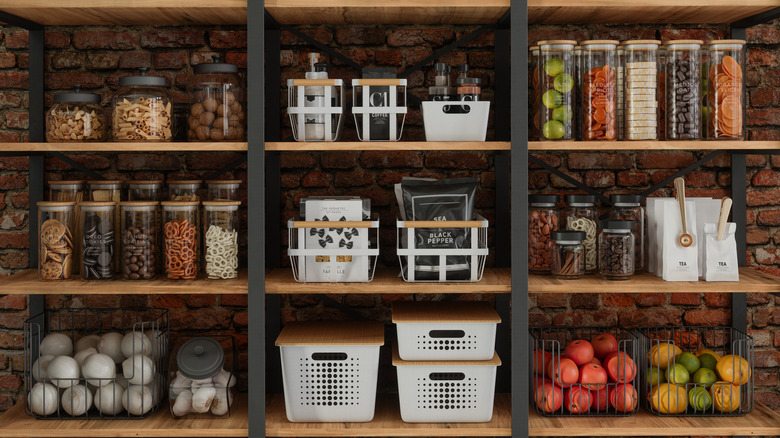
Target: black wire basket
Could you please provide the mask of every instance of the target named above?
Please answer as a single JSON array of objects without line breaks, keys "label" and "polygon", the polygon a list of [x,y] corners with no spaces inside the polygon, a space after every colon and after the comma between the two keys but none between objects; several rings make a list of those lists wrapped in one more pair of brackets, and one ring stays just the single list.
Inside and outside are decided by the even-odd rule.
[{"label": "black wire basket", "polygon": [[[637,412],[639,408],[639,378],[637,358],[640,351],[640,342],[634,331],[618,328],[592,327],[539,327],[530,329],[530,377],[531,403],[540,415],[553,417],[574,416],[625,417]],[[575,383],[559,386],[554,384],[547,373],[536,369],[538,363],[540,368],[546,368],[543,363],[558,367],[568,342],[581,339],[589,341],[601,333],[611,334],[617,342],[617,353],[613,359],[614,375],[619,376],[619,382],[607,376],[607,383],[599,384]],[[569,391],[569,398],[580,402],[567,402],[565,395]],[[590,402],[587,407],[583,401],[589,398]],[[567,407],[567,403],[576,409],[572,410]],[[549,359],[536,359],[545,356]],[[605,362],[604,371],[608,370]]]},{"label": "black wire basket", "polygon": [[[148,417],[159,408],[167,389],[169,354],[169,314],[167,309],[82,309],[47,310],[28,319],[24,325],[24,360],[25,412],[36,419],[134,419]],[[147,336],[151,342],[147,355],[153,364],[154,374],[148,379],[144,366],[136,367],[134,360],[130,377],[124,377],[122,362],[116,364],[116,377],[109,379],[88,379],[83,377],[66,379],[56,379],[47,377],[40,350],[41,341],[49,334],[60,333],[68,336],[74,344],[81,338],[90,335],[102,335],[115,331],[123,335],[133,333],[131,355],[143,352],[143,339],[137,346],[135,334],[139,333]],[[140,400],[140,407],[136,413],[129,412],[122,403],[126,395],[125,388],[135,386]],[[104,399],[100,409],[96,406],[98,385],[104,387],[111,385],[107,391],[102,393]],[[82,387],[95,396],[77,397],[69,387]],[[35,388],[35,398],[43,396],[38,409],[33,409],[30,392]],[[56,391],[57,402],[55,407],[51,402],[47,404],[47,394],[54,394],[50,391]],[[144,385],[134,385],[129,382],[149,382]],[[85,411],[80,415],[69,415],[68,410],[73,413]],[[85,395],[83,389],[79,389],[80,395]]]},{"label": "black wire basket", "polygon": [[[639,329],[642,352],[643,401],[648,410],[659,416],[743,416],[753,410],[753,339],[745,332],[729,327],[686,326],[682,327],[643,327]],[[692,353],[698,359],[698,369],[688,354],[685,360],[680,355],[685,352]],[[705,353],[714,357],[705,359]]]}]

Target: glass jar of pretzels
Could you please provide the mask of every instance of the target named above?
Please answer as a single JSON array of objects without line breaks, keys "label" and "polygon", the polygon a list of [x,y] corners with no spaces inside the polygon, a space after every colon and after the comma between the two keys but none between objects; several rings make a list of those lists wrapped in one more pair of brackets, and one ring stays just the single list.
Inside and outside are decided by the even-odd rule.
[{"label": "glass jar of pretzels", "polygon": [[220,63],[219,58],[215,56],[212,63],[196,65],[193,69],[194,74],[188,84],[188,91],[190,103],[190,110],[188,120],[188,133],[187,137],[189,141],[244,141],[246,137],[246,105],[244,88],[238,74],[238,68],[235,64]]},{"label": "glass jar of pretzels", "polygon": [[173,280],[191,280],[197,278],[198,270],[200,241],[199,228],[199,201],[163,201],[162,205],[163,213],[163,255],[165,278]]},{"label": "glass jar of pretzels", "polygon": [[75,202],[62,202],[46,201],[37,203],[38,208],[39,278],[47,281],[69,279],[73,276],[74,260],[74,237],[73,232],[75,220],[74,215]]},{"label": "glass jar of pretzels", "polygon": [[204,258],[204,271],[208,279],[232,279],[237,277],[238,273],[238,210],[241,201],[203,201],[204,211],[204,247],[205,251]]},{"label": "glass jar of pretzels", "polygon": [[582,278],[586,271],[586,249],[582,242],[586,239],[586,233],[583,231],[552,231],[551,236],[553,241],[552,252],[552,265],[551,269],[553,276],[557,279],[561,279],[565,280]]},{"label": "glass jar of pretzels", "polygon": [[105,111],[100,104],[100,95],[93,93],[81,92],[81,85],[76,85],[73,92],[58,93],[54,97],[54,104],[48,112],[46,120],[47,126],[46,138],[48,142],[93,142],[105,141],[107,132],[107,120]]},{"label": "glass jar of pretzels", "polygon": [[165,142],[173,140],[173,103],[168,91],[167,79],[163,77],[151,76],[146,76],[146,69],[140,69],[140,75],[123,77],[119,79],[120,87],[113,98],[112,125],[113,140],[130,142],[143,141]]}]

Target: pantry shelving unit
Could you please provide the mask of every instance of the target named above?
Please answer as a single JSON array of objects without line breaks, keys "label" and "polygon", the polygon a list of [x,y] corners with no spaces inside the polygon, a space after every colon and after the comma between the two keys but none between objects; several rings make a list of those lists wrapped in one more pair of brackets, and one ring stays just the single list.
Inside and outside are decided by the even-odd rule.
[{"label": "pantry shelving unit", "polygon": [[486,151],[510,150],[510,142],[493,141],[489,142],[402,142],[393,143],[377,142],[266,142],[264,149],[268,152],[299,151],[386,151],[390,150],[405,151],[424,151],[437,150],[460,151],[471,151],[475,150]]},{"label": "pantry shelving unit", "polygon": [[0,150],[7,152],[111,152],[119,151],[128,152],[173,152],[182,151],[197,152],[220,151],[247,151],[247,142],[193,142],[187,143],[165,142],[132,143],[122,142],[67,143],[41,143],[0,143]]}]

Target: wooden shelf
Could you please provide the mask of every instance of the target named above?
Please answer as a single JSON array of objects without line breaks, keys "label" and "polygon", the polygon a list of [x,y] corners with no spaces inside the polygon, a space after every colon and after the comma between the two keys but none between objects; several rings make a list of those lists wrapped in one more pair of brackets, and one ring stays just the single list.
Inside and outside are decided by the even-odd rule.
[{"label": "wooden shelf", "polygon": [[780,141],[705,141],[700,141],[543,141],[535,141],[527,143],[529,151],[580,151],[584,152],[601,151],[613,152],[617,150],[733,150],[780,150]]},{"label": "wooden shelf", "polygon": [[777,0],[692,0],[683,2],[676,0],[639,0],[627,2],[620,0],[528,0],[528,24],[588,24],[607,23],[620,24],[639,23],[643,24],[658,23],[732,23],[769,10],[778,6]]},{"label": "wooden shelf", "polygon": [[240,270],[238,279],[222,280],[209,280],[205,279],[191,280],[166,280],[162,279],[152,280],[104,280],[85,281],[78,278],[59,281],[42,281],[38,279],[38,271],[34,269],[29,269],[13,275],[0,279],[0,291],[4,294],[248,294],[247,270]]},{"label": "wooden shelf", "polygon": [[231,409],[231,416],[227,418],[189,419],[174,419],[169,410],[167,400],[163,401],[158,411],[144,419],[114,420],[38,420],[27,415],[24,411],[24,405],[21,401],[0,416],[0,433],[4,438],[21,437],[76,437],[81,438],[94,437],[248,437],[248,403],[246,394],[238,394]]},{"label": "wooden shelf", "polygon": [[401,420],[397,396],[377,397],[375,415],[373,421],[365,423],[292,423],[287,420],[284,403],[284,396],[280,394],[268,396],[266,412],[266,436],[274,437],[426,437],[511,436],[511,415],[509,394],[496,394],[492,421],[486,423],[406,423]]},{"label": "wooden shelf", "polygon": [[102,0],[98,2],[87,2],[83,0],[4,0],[2,8],[3,11],[43,25],[133,25],[148,24],[152,25],[227,24],[246,25],[247,11],[247,0],[221,0],[217,2],[210,0]]},{"label": "wooden shelf", "polygon": [[286,24],[459,24],[476,24],[495,23],[509,10],[510,0],[484,0],[477,2],[473,0],[394,0],[390,2],[375,2],[363,0],[265,0],[265,8],[279,23]]},{"label": "wooden shelf", "polygon": [[510,142],[493,141],[489,142],[400,142],[265,142],[265,151],[390,151],[404,151],[408,150],[419,151],[439,150],[462,151],[469,151],[480,150],[484,151],[497,150],[510,150],[511,146]]},{"label": "wooden shelf", "polygon": [[442,283],[432,282],[420,282],[412,283],[403,281],[398,275],[398,269],[390,268],[378,269],[372,282],[368,283],[300,283],[295,281],[290,268],[271,269],[266,273],[265,290],[267,294],[402,294],[429,293],[459,294],[476,293],[511,293],[511,281],[509,268],[486,268],[481,282]]},{"label": "wooden shelf", "polygon": [[0,143],[0,150],[7,152],[121,152],[180,152],[193,151],[199,152],[206,151],[247,151],[248,142],[102,142],[86,143]]},{"label": "wooden shelf", "polygon": [[667,417],[657,416],[643,409],[630,417],[544,417],[538,414],[532,405],[529,410],[529,436],[695,436],[732,436],[736,435],[747,436],[775,436],[780,434],[780,414],[760,403],[755,403],[753,412],[742,417]]},{"label": "wooden shelf", "polygon": [[649,273],[644,272],[627,281],[615,281],[603,280],[597,275],[589,275],[582,279],[576,280],[557,280],[548,275],[529,275],[529,293],[536,293],[690,293],[715,293],[780,292],[780,279],[773,277],[750,268],[740,268],[740,282],[668,282]]}]

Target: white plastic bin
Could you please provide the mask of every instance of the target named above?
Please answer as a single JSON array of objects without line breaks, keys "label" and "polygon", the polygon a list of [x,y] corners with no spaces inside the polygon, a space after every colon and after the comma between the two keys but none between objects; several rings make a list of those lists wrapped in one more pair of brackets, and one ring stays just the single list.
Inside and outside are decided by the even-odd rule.
[{"label": "white plastic bin", "polygon": [[396,325],[398,338],[397,342],[399,355],[402,360],[489,360],[494,356],[496,327],[501,318],[488,302],[464,302],[458,301],[436,302],[417,302],[395,302],[392,308],[392,320]]},{"label": "white plastic bin", "polygon": [[400,141],[407,111],[406,95],[407,79],[352,79],[353,93],[353,103],[352,112],[356,123],[357,135],[361,141]]},{"label": "white plastic bin", "polygon": [[283,382],[287,419],[292,422],[367,422],[373,420],[375,408],[379,354],[380,346],[384,344],[384,325],[379,322],[307,321],[286,324],[276,341],[276,345],[280,346]]},{"label": "white plastic bin", "polygon": [[421,105],[425,131],[426,141],[485,141],[489,117],[490,101],[424,101]]},{"label": "white plastic bin", "polygon": [[399,400],[402,420],[409,423],[429,423],[433,422],[468,423],[489,422],[492,418],[493,412],[496,369],[501,363],[497,353],[488,361],[448,361],[444,362],[404,361],[400,359],[397,348],[393,351],[393,364],[397,369]]},{"label": "white plastic bin", "polygon": [[344,87],[343,80],[337,79],[289,79],[287,83],[288,89],[288,111],[294,138],[302,142],[323,141],[332,142],[338,140],[343,126],[344,100]]}]

